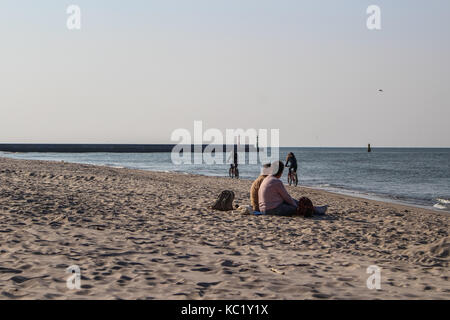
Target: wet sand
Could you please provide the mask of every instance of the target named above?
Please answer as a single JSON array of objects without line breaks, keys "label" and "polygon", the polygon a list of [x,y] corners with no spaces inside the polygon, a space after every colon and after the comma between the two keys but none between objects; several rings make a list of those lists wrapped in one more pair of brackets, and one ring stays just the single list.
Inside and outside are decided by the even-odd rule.
[{"label": "wet sand", "polygon": [[[329,204],[327,216],[310,219],[246,215],[236,212],[219,212],[207,208],[221,190],[230,189],[236,193],[236,204],[248,205],[251,181],[238,181],[225,178],[150,172],[56,162],[0,159],[0,299],[450,299],[449,264],[450,238],[448,234],[450,214],[388,203],[350,197],[302,187],[288,187],[292,197],[309,196],[316,205]],[[381,290],[369,290],[365,282],[369,276],[365,271],[372,264],[381,268]],[[81,270],[81,289],[68,289],[66,267],[77,264]]]}]

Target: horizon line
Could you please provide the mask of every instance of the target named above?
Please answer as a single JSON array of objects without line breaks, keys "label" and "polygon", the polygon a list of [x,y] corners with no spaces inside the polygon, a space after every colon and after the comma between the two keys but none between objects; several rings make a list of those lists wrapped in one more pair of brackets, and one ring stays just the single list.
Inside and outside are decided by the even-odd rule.
[{"label": "horizon line", "polygon": [[[76,146],[86,145],[87,146],[141,146],[174,146],[178,145],[185,146],[197,146],[200,144],[187,144],[165,143],[69,143],[61,142],[51,143],[45,142],[41,143],[33,142],[34,143],[24,142],[12,143],[6,142],[8,143],[0,143],[0,146],[12,146],[16,145],[21,146],[27,145],[34,146],[42,145],[51,146],[65,145]],[[279,146],[279,148],[360,148],[367,149],[368,145],[360,146],[317,146],[307,145],[299,146],[286,145],[282,146]],[[439,149],[446,149],[450,148],[450,146],[387,146],[383,145],[377,146],[371,145],[371,149],[384,148],[406,148]],[[220,144],[201,144],[204,146],[220,146]],[[242,144],[242,146],[254,146],[256,149],[256,145],[252,144]],[[222,146],[233,145],[224,143]],[[261,149],[265,147],[260,146]],[[271,148],[269,145],[267,148]]]}]

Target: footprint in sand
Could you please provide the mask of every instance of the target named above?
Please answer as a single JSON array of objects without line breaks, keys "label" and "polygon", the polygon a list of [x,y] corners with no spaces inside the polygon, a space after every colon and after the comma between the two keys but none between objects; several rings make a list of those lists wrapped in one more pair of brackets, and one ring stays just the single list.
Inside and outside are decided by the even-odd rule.
[{"label": "footprint in sand", "polygon": [[224,260],[221,264],[221,266],[228,267],[237,267],[241,265],[233,262],[234,261],[228,260]]},{"label": "footprint in sand", "polygon": [[22,273],[22,270],[8,268],[0,267],[0,274],[5,273],[10,273],[17,274]]},{"label": "footprint in sand", "polygon": [[328,299],[332,296],[327,294],[321,293],[314,293],[312,296],[312,297],[322,299]]},{"label": "footprint in sand", "polygon": [[208,288],[212,286],[214,286],[220,283],[220,281],[218,282],[198,282],[197,285],[203,288]]},{"label": "footprint in sand", "polygon": [[10,279],[10,280],[16,283],[20,284],[25,282],[31,279],[32,278],[29,278],[21,276],[15,276],[11,278]]},{"label": "footprint in sand", "polygon": [[201,267],[199,268],[195,268],[191,269],[191,271],[206,272],[212,271],[212,269],[205,267]]}]

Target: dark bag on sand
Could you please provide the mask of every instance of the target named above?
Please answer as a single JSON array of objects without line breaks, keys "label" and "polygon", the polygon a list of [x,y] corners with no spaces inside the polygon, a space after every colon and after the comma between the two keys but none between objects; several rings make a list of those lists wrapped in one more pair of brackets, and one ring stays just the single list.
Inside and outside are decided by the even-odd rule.
[{"label": "dark bag on sand", "polygon": [[235,196],[234,191],[225,190],[220,193],[219,197],[212,206],[212,209],[223,211],[229,211],[234,209],[233,207],[233,203]]},{"label": "dark bag on sand", "polygon": [[297,215],[299,215],[305,217],[312,217],[314,212],[314,207],[312,202],[310,199],[306,197],[303,197],[299,199],[297,210]]}]

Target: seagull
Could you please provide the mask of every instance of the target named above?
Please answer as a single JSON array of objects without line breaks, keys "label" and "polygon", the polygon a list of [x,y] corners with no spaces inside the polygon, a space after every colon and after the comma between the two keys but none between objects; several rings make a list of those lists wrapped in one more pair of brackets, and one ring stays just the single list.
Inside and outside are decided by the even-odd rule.
[{"label": "seagull", "polygon": [[379,89],[378,91],[380,92],[384,92],[383,89]]}]

